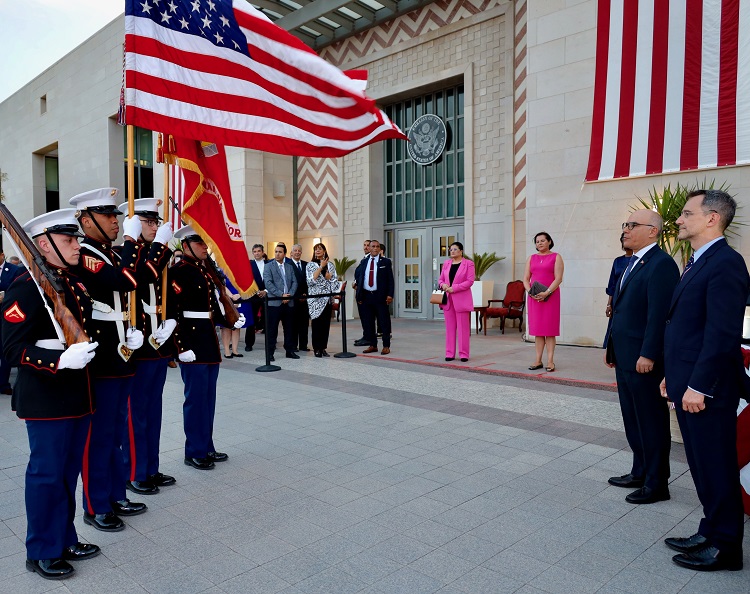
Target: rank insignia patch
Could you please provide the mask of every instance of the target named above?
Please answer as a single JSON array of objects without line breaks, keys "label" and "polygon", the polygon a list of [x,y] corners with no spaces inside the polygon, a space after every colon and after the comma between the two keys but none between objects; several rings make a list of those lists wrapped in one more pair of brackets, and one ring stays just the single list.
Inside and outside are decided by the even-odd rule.
[{"label": "rank insignia patch", "polygon": [[104,262],[98,259],[88,255],[83,255],[83,266],[88,270],[94,273],[96,273],[104,266]]},{"label": "rank insignia patch", "polygon": [[182,290],[180,286],[175,282],[177,281],[172,281],[171,285],[173,289],[176,294],[180,294]]},{"label": "rank insignia patch", "polygon": [[13,305],[6,310],[4,316],[5,320],[11,323],[19,323],[25,321],[26,315],[21,309],[17,301]]}]

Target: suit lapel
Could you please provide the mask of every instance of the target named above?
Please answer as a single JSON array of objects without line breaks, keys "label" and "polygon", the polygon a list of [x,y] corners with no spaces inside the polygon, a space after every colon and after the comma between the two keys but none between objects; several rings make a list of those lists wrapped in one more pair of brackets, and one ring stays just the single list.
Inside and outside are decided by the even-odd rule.
[{"label": "suit lapel", "polygon": [[713,255],[720,249],[727,244],[725,240],[718,241],[707,250],[693,265],[686,275],[684,272],[683,276],[677,286],[673,295],[670,307],[670,312],[674,307],[684,289],[700,274],[704,267],[708,265],[709,258]]},{"label": "suit lapel", "polygon": [[656,243],[644,256],[637,261],[628,274],[626,278],[622,281],[622,285],[620,288],[620,282],[621,276],[618,280],[613,298],[613,305],[635,276],[647,265],[649,260],[653,257],[655,249],[659,249]]}]

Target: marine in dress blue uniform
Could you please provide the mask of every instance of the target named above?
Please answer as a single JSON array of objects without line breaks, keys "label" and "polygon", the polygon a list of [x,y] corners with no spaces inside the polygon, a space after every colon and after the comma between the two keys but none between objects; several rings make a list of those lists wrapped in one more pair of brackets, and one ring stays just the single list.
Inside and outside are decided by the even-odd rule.
[{"label": "marine in dress blue uniform", "polygon": [[[184,428],[186,437],[185,450],[185,464],[201,470],[214,469],[215,463],[228,460],[227,454],[216,451],[213,440],[213,425],[216,403],[216,387],[221,359],[221,353],[214,325],[230,327],[226,322],[218,300],[218,290],[204,264],[208,256],[206,244],[190,225],[178,229],[174,237],[182,241],[183,259],[168,270],[168,318],[178,320],[174,336],[183,381],[185,399],[183,407]],[[241,328],[246,321],[241,314],[234,328]]]},{"label": "marine in dress blue uniform", "polygon": [[[135,199],[134,213],[140,220],[142,227],[138,242],[140,248],[136,269],[137,284],[136,295],[138,325],[145,337],[144,344],[132,355],[136,361],[136,371],[128,402],[127,425],[124,432],[123,452],[128,489],[139,494],[157,494],[160,487],[175,484],[175,478],[159,472],[159,448],[162,419],[163,391],[167,376],[168,364],[174,355],[172,343],[169,339],[177,323],[173,320],[160,321],[162,309],[162,272],[170,260],[172,252],[167,245],[172,237],[171,224],[159,225],[159,211],[162,201],[154,198]],[[128,203],[119,205],[119,210],[126,211]]]},{"label": "marine in dress blue uniform", "polygon": [[[95,405],[87,364],[95,354],[96,344],[82,343],[65,348],[59,339],[45,305],[51,306],[49,299],[41,295],[29,272],[25,270],[7,290],[2,306],[2,328],[5,356],[18,370],[11,407],[25,422],[29,440],[30,454],[25,479],[27,568],[47,579],[63,579],[71,576],[75,570],[67,561],[85,559],[100,554],[99,546],[79,542],[74,525],[76,485],[81,468],[83,450]],[[79,248],[77,237],[80,233],[71,208],[44,214],[28,222],[23,228],[36,242],[42,254],[55,272],[63,293],[64,302],[76,320],[85,328],[91,321],[92,302],[80,278],[67,267],[78,262]]]},{"label": "marine in dress blue uniform", "polygon": [[92,418],[90,435],[86,445],[82,472],[83,488],[84,522],[101,531],[120,531],[126,526],[119,517],[140,514],[147,510],[146,504],[130,502],[127,498],[122,446],[126,424],[127,402],[135,373],[135,359],[122,357],[142,346],[143,334],[135,328],[128,328],[128,293],[137,287],[135,268],[140,248],[134,238],[139,237],[141,224],[137,217],[125,220],[124,227],[125,241],[121,249],[114,251],[112,244],[119,232],[117,201],[119,191],[114,188],[102,188],[74,196],[69,202],[77,209],[77,218],[85,236],[81,243],[81,259],[73,271],[82,278],[93,300],[92,333],[100,345],[91,369],[94,391],[97,396],[97,409]]}]

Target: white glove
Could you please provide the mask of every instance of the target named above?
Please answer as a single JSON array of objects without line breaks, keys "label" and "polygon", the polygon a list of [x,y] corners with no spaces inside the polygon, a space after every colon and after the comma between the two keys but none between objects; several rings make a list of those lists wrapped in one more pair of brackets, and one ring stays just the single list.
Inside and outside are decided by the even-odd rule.
[{"label": "white glove", "polygon": [[226,314],[224,305],[222,303],[220,298],[220,294],[218,289],[214,289],[216,298],[221,314],[224,315]]},{"label": "white glove", "polygon": [[98,342],[88,343],[84,342],[74,344],[67,348],[61,355],[57,365],[58,370],[65,369],[83,369],[95,356],[95,350],[98,346]]},{"label": "white glove", "polygon": [[162,244],[166,245],[172,240],[173,236],[172,228],[171,227],[171,223],[163,223],[158,229],[156,233],[154,241]]},{"label": "white glove", "polygon": [[184,352],[183,352],[178,355],[179,361],[187,363],[193,362],[196,360],[196,356],[193,350],[189,350]]},{"label": "white glove", "polygon": [[167,319],[161,323],[157,329],[153,331],[153,336],[155,341],[161,346],[171,335],[175,329],[177,324],[174,319]]},{"label": "white glove", "polygon": [[128,328],[126,336],[126,343],[128,348],[132,350],[136,350],[140,348],[143,344],[144,339],[143,332],[135,328]]},{"label": "white glove", "polygon": [[245,314],[240,314],[238,319],[235,323],[233,327],[236,329],[240,329],[241,328],[245,325],[246,319],[244,315]]},{"label": "white glove", "polygon": [[137,241],[141,234],[142,230],[142,224],[138,216],[134,215],[133,217],[125,217],[123,224],[123,235],[131,238],[135,241]]}]

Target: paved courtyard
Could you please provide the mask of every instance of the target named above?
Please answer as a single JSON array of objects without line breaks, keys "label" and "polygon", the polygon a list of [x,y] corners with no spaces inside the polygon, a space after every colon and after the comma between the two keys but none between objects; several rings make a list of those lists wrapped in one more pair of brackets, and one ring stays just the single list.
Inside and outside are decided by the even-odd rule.
[{"label": "paved courtyard", "polygon": [[[77,520],[80,538],[103,546],[102,556],[76,565],[76,577],[63,582],[48,582],[25,571],[23,481],[27,451],[25,427],[10,410],[7,396],[0,403],[0,592],[144,593],[424,594],[537,593],[747,593],[750,588],[750,536],[745,538],[745,571],[701,574],[675,567],[662,539],[668,535],[690,535],[696,531],[700,510],[681,446],[673,446],[671,501],[645,506],[628,505],[623,498],[628,491],[608,486],[607,477],[628,472],[629,462],[615,392],[478,373],[452,367],[432,367],[379,357],[279,359],[282,372],[256,373],[262,354],[256,351],[222,364],[215,428],[215,444],[231,458],[208,473],[184,466],[181,415],[182,385],[178,370],[170,370],[165,396],[161,470],[177,477],[178,484],[150,497],[132,498],[149,504],[149,513],[126,520],[125,532],[103,534]],[[433,349],[441,328],[434,325],[435,337],[426,333],[420,347]],[[565,348],[560,348],[557,367],[565,369]],[[600,352],[591,350],[592,365],[600,364]],[[570,347],[570,358],[589,356]],[[517,349],[534,348],[518,342]]]}]

